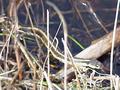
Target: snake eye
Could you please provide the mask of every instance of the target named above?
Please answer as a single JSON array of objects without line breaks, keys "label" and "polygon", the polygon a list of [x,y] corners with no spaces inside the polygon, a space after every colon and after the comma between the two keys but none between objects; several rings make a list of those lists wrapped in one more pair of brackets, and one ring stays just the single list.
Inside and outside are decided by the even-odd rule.
[{"label": "snake eye", "polygon": [[99,69],[100,67],[97,63],[96,67]]}]

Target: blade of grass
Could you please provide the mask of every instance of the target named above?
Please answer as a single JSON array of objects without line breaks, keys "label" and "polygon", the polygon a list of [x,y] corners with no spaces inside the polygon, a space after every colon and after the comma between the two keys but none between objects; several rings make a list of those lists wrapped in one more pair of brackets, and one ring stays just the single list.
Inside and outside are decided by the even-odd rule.
[{"label": "blade of grass", "polygon": [[83,50],[85,49],[83,45],[73,37],[70,35],[68,35],[68,39],[69,38],[74,42]]},{"label": "blade of grass", "polygon": [[47,31],[48,43],[47,51],[47,55],[48,59],[47,57],[48,70],[48,78],[50,75],[50,55],[49,51],[50,53],[50,49],[49,36],[49,10],[47,8]]},{"label": "blade of grass", "polygon": [[[117,4],[116,13],[115,19],[113,32],[112,41],[111,53],[110,58],[110,74],[112,77],[113,71],[113,58],[114,50],[115,42],[116,30],[118,17],[119,12],[119,8],[120,0],[118,0]],[[111,85],[111,90],[112,90],[113,86],[112,79],[110,80],[111,84],[110,87]]]}]

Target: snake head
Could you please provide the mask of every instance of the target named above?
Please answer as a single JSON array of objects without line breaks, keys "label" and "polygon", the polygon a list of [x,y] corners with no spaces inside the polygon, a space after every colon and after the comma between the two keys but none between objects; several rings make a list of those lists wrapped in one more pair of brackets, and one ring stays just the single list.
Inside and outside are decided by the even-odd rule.
[{"label": "snake head", "polygon": [[102,63],[97,60],[90,60],[88,63],[88,65],[90,68],[101,69]]}]

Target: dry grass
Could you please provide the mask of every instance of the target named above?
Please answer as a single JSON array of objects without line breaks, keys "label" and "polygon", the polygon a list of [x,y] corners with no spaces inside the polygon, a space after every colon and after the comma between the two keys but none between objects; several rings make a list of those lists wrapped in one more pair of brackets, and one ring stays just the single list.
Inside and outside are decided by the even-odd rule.
[{"label": "dry grass", "polygon": [[[1,15],[0,18],[0,27],[2,40],[1,38],[0,43],[0,90],[25,90],[29,89],[36,90],[49,90],[47,89],[54,90],[66,90],[70,89],[75,90],[73,89],[84,90],[107,90],[112,89],[119,90],[120,86],[119,84],[120,80],[118,75],[108,74],[107,74],[93,64],[89,64],[90,60],[76,59],[80,62],[75,62],[76,58],[72,54],[68,45],[68,35],[69,31],[68,29],[68,25],[63,14],[65,12],[61,12],[61,11],[56,5],[49,1],[45,2],[37,0],[32,2],[27,1],[23,0],[9,0],[9,4],[7,10],[8,15]],[[32,8],[32,4],[36,5],[41,4],[42,6],[42,19],[43,27],[46,28],[45,25],[47,26],[47,33],[36,25],[39,20],[38,21],[34,18],[37,18],[32,14],[34,14],[34,10]],[[60,22],[58,29],[53,39],[51,38],[50,31],[50,19],[51,17],[55,17],[55,15],[58,15]],[[73,8],[77,13],[83,24],[89,37],[93,39],[92,35],[85,23],[83,18],[81,15],[81,13],[75,5],[75,3],[74,2]],[[63,53],[59,48],[59,44],[60,42],[57,37],[58,33],[60,30],[61,27],[63,30],[63,34],[64,36],[61,41],[64,48]],[[24,22],[27,22],[27,24],[20,23],[20,19],[23,19],[18,17],[19,11],[19,10],[24,8],[26,16]],[[90,13],[93,13],[98,23],[103,28],[104,32],[108,33],[108,31],[96,15],[91,6],[89,6],[91,11]],[[52,68],[59,69],[56,67],[62,64],[60,63],[65,64],[60,66],[60,70],[56,70],[56,71],[53,75],[52,73]],[[53,9],[54,13],[51,12],[51,9],[46,11],[45,10],[45,6],[43,5],[47,5],[50,6],[48,7]],[[96,64],[102,64],[98,61],[96,61]],[[3,0],[0,0],[0,4],[3,3]],[[47,17],[46,17],[45,12],[48,12],[47,13]],[[57,63],[54,66],[53,63]],[[85,2],[80,1],[84,4]],[[112,67],[111,69],[111,74],[112,72]],[[110,84],[110,79],[112,83]],[[44,22],[47,21],[47,24]],[[115,27],[114,31],[117,28]],[[110,56],[113,58],[113,55]],[[72,0],[69,1],[72,2]],[[2,5],[1,8],[3,8]],[[28,47],[33,47],[31,48]],[[112,86],[111,88],[109,87]]]}]

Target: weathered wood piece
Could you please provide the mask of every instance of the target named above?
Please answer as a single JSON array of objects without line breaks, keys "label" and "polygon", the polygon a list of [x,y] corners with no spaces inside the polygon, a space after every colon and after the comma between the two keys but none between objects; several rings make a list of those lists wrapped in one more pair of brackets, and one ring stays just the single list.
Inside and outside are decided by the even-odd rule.
[{"label": "weathered wood piece", "polygon": [[[97,40],[97,42],[91,45],[87,48],[82,51],[76,55],[74,56],[77,58],[81,58],[94,60],[98,58],[107,52],[111,50],[110,49],[112,45],[112,40],[113,32],[110,33],[104,36]],[[119,43],[120,45],[120,27],[118,27],[116,31],[115,41],[115,45],[116,47]]]}]

